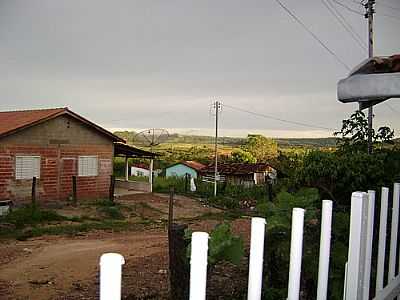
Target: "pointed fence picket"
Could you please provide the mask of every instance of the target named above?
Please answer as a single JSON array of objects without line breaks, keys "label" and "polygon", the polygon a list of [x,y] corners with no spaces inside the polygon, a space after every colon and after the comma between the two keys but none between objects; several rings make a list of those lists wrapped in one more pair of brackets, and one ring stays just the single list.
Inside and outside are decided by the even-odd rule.
[{"label": "pointed fence picket", "polygon": [[[398,255],[398,237],[400,193],[400,183],[395,183],[393,189],[393,197],[391,214],[389,208],[389,189],[385,186],[381,191],[377,263],[376,269],[375,290],[371,292],[371,273],[373,258],[374,229],[375,209],[375,191],[361,192],[353,192],[351,200],[350,227],[349,238],[348,260],[345,266],[344,300],[388,300],[395,299],[400,293],[400,275],[396,271],[397,260]],[[263,275],[262,277],[264,251],[268,251],[268,244],[264,246],[264,240],[266,220],[262,218],[252,218],[247,300],[260,300],[262,293]],[[292,221],[290,255],[288,294],[287,300],[300,300],[301,269],[303,245],[304,215],[306,211],[301,208],[294,208],[292,212]],[[208,234],[203,232],[193,232],[192,237],[190,278],[190,300],[206,300]],[[331,240],[332,212],[332,200],[323,200],[322,211],[320,245],[317,292],[317,300],[328,300],[328,282]],[[100,292],[100,300],[121,300],[121,267],[124,262],[123,257],[115,254],[106,254],[101,257]],[[389,214],[391,223],[389,257],[386,259],[386,243],[388,232],[388,218]],[[384,265],[388,261],[388,268]],[[112,281],[108,278],[117,278]]]}]

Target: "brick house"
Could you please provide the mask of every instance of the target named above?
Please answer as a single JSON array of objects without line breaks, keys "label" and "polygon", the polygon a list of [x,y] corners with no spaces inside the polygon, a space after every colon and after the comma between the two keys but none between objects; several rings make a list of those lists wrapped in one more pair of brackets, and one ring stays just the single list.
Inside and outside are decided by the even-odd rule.
[{"label": "brick house", "polygon": [[109,194],[110,176],[113,172],[113,155],[121,155],[121,151],[127,157],[133,157],[135,149],[142,151],[142,155],[150,154],[124,144],[124,140],[99,126],[91,122],[66,108],[52,109],[0,112],[0,200],[11,200],[18,204],[31,198],[32,177],[37,177],[37,197],[39,201],[44,202],[59,200],[66,200],[72,195],[72,176],[77,176],[77,196],[83,198],[90,198],[105,197]]}]

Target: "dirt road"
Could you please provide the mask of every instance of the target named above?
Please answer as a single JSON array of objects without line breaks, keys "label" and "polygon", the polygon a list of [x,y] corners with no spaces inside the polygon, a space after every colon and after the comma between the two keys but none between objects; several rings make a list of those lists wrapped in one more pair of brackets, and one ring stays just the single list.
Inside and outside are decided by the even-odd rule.
[{"label": "dirt road", "polygon": [[[144,230],[117,232],[107,232],[103,231],[91,232],[72,237],[62,236],[45,236],[24,241],[7,240],[0,243],[0,299],[35,300],[43,300],[98,299],[99,267],[99,259],[102,254],[108,252],[117,252],[124,256],[126,263],[123,267],[122,292],[123,299],[164,299],[168,293],[168,256],[167,233],[163,223],[155,222],[153,226],[149,226]],[[207,220],[203,217],[198,220],[187,220],[209,213],[218,213],[218,210],[205,207],[193,199],[182,197],[177,197],[175,209],[176,217],[189,224],[192,229],[209,231],[220,221],[214,220]],[[124,198],[119,201],[138,209],[140,214],[156,221],[167,217],[168,205],[168,197],[160,195],[137,195],[131,198]],[[233,224],[233,230],[247,238],[249,234],[250,226],[249,220],[237,219]],[[229,278],[223,285],[238,285]],[[145,206],[136,205],[145,202]]]}]

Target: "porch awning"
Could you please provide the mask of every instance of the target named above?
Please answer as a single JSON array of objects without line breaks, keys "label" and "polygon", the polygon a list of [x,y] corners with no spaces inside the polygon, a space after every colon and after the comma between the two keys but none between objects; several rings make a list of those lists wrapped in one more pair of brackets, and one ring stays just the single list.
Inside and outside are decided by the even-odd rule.
[{"label": "porch awning", "polygon": [[147,158],[154,158],[160,155],[158,154],[140,149],[126,144],[120,143],[114,143],[114,156],[134,157]]},{"label": "porch awning", "polygon": [[345,103],[354,102],[359,102],[362,109],[376,104],[391,98],[400,98],[400,55],[394,55],[390,57],[374,57],[363,62],[355,68],[348,77],[339,81],[337,90],[338,100]]}]

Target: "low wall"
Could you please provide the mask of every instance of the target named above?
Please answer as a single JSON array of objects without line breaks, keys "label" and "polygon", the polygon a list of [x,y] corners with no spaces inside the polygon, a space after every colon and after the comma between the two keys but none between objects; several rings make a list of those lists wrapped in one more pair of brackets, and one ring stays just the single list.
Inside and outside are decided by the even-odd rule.
[{"label": "low wall", "polygon": [[115,187],[118,188],[122,188],[130,190],[148,192],[150,192],[150,185],[148,182],[138,181],[128,181],[117,179],[115,181]]}]

